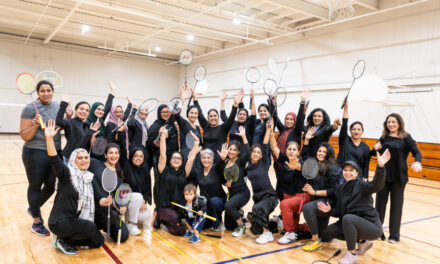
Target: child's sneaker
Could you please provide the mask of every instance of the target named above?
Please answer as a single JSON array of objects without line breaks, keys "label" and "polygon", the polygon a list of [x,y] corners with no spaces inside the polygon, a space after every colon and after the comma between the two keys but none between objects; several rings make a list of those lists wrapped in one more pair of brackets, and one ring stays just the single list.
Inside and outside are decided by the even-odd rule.
[{"label": "child's sneaker", "polygon": [[238,237],[242,236],[246,229],[245,225],[241,225],[243,226],[238,226],[232,234],[233,237]]},{"label": "child's sneaker", "polygon": [[184,237],[190,237],[194,236],[194,233],[191,231],[189,230],[188,229],[184,235]]},{"label": "child's sneaker", "polygon": [[308,252],[312,252],[323,248],[323,246],[321,240],[317,240],[319,241],[314,241],[302,247],[303,250]]},{"label": "child's sneaker", "polygon": [[189,240],[190,243],[196,243],[200,242],[200,237],[198,236],[193,235]]}]

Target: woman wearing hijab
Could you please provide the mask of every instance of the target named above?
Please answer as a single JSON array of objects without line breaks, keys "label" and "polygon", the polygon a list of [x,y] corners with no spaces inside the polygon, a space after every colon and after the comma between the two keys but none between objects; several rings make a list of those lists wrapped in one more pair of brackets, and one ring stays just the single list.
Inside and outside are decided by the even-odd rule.
[{"label": "woman wearing hijab", "polygon": [[[109,114],[109,119],[107,120],[106,127],[107,142],[110,143],[115,142],[116,129],[121,123],[126,121],[129,117],[133,117],[136,112],[137,107],[135,105],[132,112],[132,102],[130,98],[131,97],[127,97],[128,102],[129,102],[125,111],[124,113],[122,106],[121,105],[113,106],[112,106],[110,111]],[[128,129],[125,130],[126,134],[126,140],[127,140],[126,144],[127,148],[129,146],[128,137]]]},{"label": "woman wearing hijab", "polygon": [[[236,134],[239,133],[239,127],[245,128],[247,140],[251,142],[253,135],[253,131],[255,130],[256,116],[256,112],[254,94],[254,90],[250,90],[251,99],[251,115],[249,116],[248,110],[243,107],[243,102],[240,103],[237,115],[237,121],[234,121],[233,125],[229,132],[229,141],[237,141],[241,144],[243,144],[242,138]],[[225,111],[225,106],[224,102],[226,98],[226,94],[225,91],[222,95],[221,100],[220,115],[223,122],[225,122],[228,118],[228,117]]]},{"label": "woman wearing hijab", "polygon": [[308,147],[310,152],[314,154],[317,150],[318,146],[323,142],[328,142],[333,132],[337,130],[340,124],[339,118],[335,119],[333,125],[330,124],[330,118],[325,110],[321,108],[316,108],[308,115],[307,120],[307,125],[304,131],[308,131],[310,128],[314,127],[315,131],[312,140],[311,138]]},{"label": "woman wearing hijab", "polygon": [[148,106],[144,105],[140,105],[134,117],[127,122],[129,140],[130,148],[138,147],[144,150],[144,161],[149,169],[151,165],[151,152],[147,145],[148,135],[148,130],[149,128],[146,120],[149,114]]},{"label": "woman wearing hijab", "polygon": [[53,172],[58,179],[58,189],[50,215],[49,220],[49,227],[54,235],[54,247],[69,255],[78,254],[77,246],[86,246],[90,248],[97,248],[104,244],[105,239],[94,222],[95,212],[95,203],[101,206],[109,206],[112,202],[112,196],[106,197],[105,193],[101,193],[93,174],[87,170],[90,163],[89,155],[85,149],[77,149],[72,152],[67,166],[63,165],[63,162],[57,154],[54,139],[60,129],[55,129],[55,121],[49,120],[44,133],[46,138],[47,151]]}]

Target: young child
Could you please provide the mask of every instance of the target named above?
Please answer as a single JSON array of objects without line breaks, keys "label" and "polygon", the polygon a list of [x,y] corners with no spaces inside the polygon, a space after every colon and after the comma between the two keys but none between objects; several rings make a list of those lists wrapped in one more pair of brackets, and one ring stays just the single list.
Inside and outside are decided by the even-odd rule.
[{"label": "young child", "polygon": [[197,212],[197,214],[189,210],[186,210],[186,225],[188,229],[184,236],[186,237],[190,237],[189,242],[194,243],[200,242],[200,238],[199,233],[202,229],[206,219],[202,216],[207,210],[207,200],[205,197],[196,195],[196,186],[192,184],[187,184],[184,188],[184,195],[186,203],[185,207],[193,210]]}]

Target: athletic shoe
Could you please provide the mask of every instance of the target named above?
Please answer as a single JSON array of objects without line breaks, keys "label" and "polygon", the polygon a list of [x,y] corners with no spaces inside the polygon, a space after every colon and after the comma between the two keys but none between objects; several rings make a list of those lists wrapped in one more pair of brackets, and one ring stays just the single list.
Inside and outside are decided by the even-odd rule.
[{"label": "athletic shoe", "polygon": [[78,253],[78,251],[75,247],[68,244],[62,239],[57,239],[57,240],[56,244],[58,249],[59,249],[65,254],[70,255],[74,255]]},{"label": "athletic shoe", "polygon": [[283,245],[284,245],[295,242],[297,238],[297,235],[293,232],[286,232],[283,237],[282,237],[278,240],[278,244]]},{"label": "athletic shoe", "polygon": [[[31,214],[30,208],[27,208],[26,213],[27,211],[28,215],[32,217],[33,220],[32,212]],[[43,224],[44,224],[44,220],[41,215],[41,213],[39,216],[40,220],[42,223]]]},{"label": "athletic shoe", "polygon": [[386,239],[385,235],[382,233],[382,234],[378,239],[378,240],[383,241],[387,240]]},{"label": "athletic shoe", "polygon": [[343,258],[339,260],[339,264],[357,264],[358,262],[358,256],[355,254],[354,256],[351,252],[347,251],[346,255]]},{"label": "athletic shoe", "polygon": [[246,229],[245,225],[241,225],[243,226],[238,226],[232,234],[233,237],[241,237],[245,231]]},{"label": "athletic shoe", "polygon": [[394,244],[400,241],[398,240],[400,239],[393,238],[388,238],[388,242]]},{"label": "athletic shoe", "polygon": [[130,235],[137,236],[141,234],[141,232],[138,227],[137,224],[131,223],[127,223],[127,228],[129,232]]},{"label": "athletic shoe", "polygon": [[297,237],[297,241],[300,240],[311,239],[312,237],[312,236],[311,232],[307,231],[303,231],[299,230],[301,231],[296,232]]},{"label": "athletic shoe", "polygon": [[313,252],[317,250],[322,249],[323,247],[321,240],[317,240],[319,241],[314,241],[302,247],[303,250],[309,252]]},{"label": "athletic shoe", "polygon": [[190,243],[196,243],[200,242],[200,237],[198,236],[193,235],[189,240]]},{"label": "athletic shoe", "polygon": [[193,237],[194,235],[195,234],[191,231],[189,230],[188,229],[184,235],[184,237]]},{"label": "athletic shoe", "polygon": [[54,241],[53,239],[53,244],[54,248],[58,249],[57,244],[57,236],[55,235],[53,235]]},{"label": "athletic shoe", "polygon": [[365,254],[373,245],[373,242],[371,241],[366,240],[366,241],[362,243],[358,243],[358,247],[357,254],[361,256]]},{"label": "athletic shoe", "polygon": [[256,243],[261,244],[265,244],[274,240],[272,233],[270,231],[266,231],[256,239]]},{"label": "athletic shoe", "polygon": [[31,232],[32,232],[40,236],[49,236],[50,234],[50,233],[44,226],[41,222],[37,222],[39,223],[34,223],[31,228]]},{"label": "athletic shoe", "polygon": [[223,227],[221,223],[217,228],[213,227],[211,229],[212,232],[218,232],[222,231]]},{"label": "athletic shoe", "polygon": [[157,230],[161,228],[160,216],[159,218],[157,211],[154,211],[153,215],[152,228],[153,230]]}]

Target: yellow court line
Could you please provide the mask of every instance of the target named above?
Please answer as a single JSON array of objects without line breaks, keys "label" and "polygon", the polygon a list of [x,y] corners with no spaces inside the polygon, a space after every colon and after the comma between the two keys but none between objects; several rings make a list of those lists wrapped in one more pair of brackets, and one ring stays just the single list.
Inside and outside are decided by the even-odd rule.
[{"label": "yellow court line", "polygon": [[221,250],[225,252],[231,256],[238,259],[238,260],[248,264],[250,263],[248,262],[237,255],[229,250],[212,241],[206,237],[199,234],[200,237],[217,247]]},{"label": "yellow court line", "polygon": [[198,264],[200,264],[199,263],[188,255],[178,248],[173,244],[163,237],[156,232],[154,230],[152,233],[154,234],[163,241],[170,246],[175,250],[181,254],[186,258],[193,263]]}]

